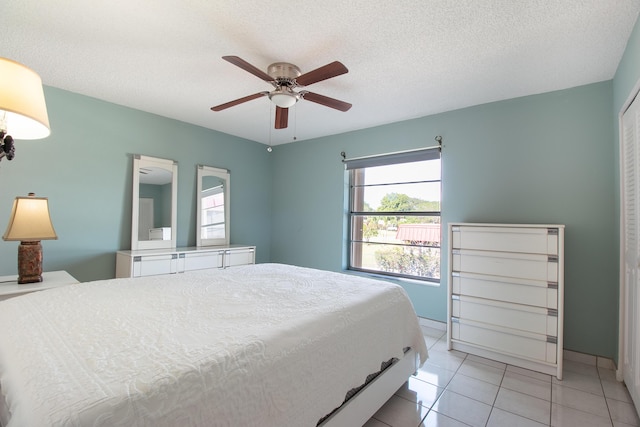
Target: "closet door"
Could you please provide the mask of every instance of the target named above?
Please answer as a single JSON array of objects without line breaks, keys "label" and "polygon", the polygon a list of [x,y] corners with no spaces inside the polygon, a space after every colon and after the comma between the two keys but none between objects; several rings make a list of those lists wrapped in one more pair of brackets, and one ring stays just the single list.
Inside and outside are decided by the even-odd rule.
[{"label": "closet door", "polygon": [[621,181],[622,185],[623,233],[623,252],[622,257],[624,282],[621,291],[621,307],[622,313],[620,326],[623,332],[623,349],[621,357],[621,361],[624,380],[635,404],[636,408],[640,408],[640,327],[640,294],[639,290],[640,270],[640,202],[639,198],[640,192],[640,101],[637,97],[623,116],[621,134],[622,138],[621,165],[622,172]]}]

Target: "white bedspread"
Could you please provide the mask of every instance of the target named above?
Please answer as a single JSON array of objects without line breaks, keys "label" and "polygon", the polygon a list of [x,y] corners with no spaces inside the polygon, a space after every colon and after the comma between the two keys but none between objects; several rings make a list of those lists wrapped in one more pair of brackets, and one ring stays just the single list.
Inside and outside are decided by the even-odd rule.
[{"label": "white bedspread", "polygon": [[341,404],[347,390],[362,384],[368,374],[378,370],[382,361],[402,356],[404,347],[413,347],[425,361],[428,352],[412,306],[401,286],[349,275],[275,264],[260,264],[230,269],[141,278],[98,281],[39,292],[0,302],[0,385],[11,412],[10,427],[77,426],[236,426],[286,427],[315,426],[320,418]]}]

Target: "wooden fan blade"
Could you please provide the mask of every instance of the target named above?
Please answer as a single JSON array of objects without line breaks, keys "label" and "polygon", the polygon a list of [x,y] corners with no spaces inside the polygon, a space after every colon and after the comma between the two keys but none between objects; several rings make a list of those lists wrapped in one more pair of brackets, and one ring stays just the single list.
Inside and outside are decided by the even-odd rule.
[{"label": "wooden fan blade", "polygon": [[348,73],[348,69],[344,65],[338,61],[335,61],[331,63],[316,69],[303,74],[295,79],[297,84],[303,86],[307,86],[311,84],[344,74]]},{"label": "wooden fan blade", "polygon": [[332,98],[322,95],[310,92],[304,92],[303,99],[331,108],[339,110],[345,112],[349,110],[352,106],[352,104],[348,103]]},{"label": "wooden fan blade", "polygon": [[283,108],[276,106],[275,119],[275,129],[283,129],[288,127],[288,108]]},{"label": "wooden fan blade", "polygon": [[274,81],[274,79],[266,73],[254,66],[237,56],[224,56],[221,58],[227,61],[252,74],[265,81],[270,82]]},{"label": "wooden fan blade", "polygon": [[269,92],[261,92],[241,98],[222,104],[217,106],[211,107],[211,111],[221,111],[239,104],[253,100],[263,96],[267,96]]}]

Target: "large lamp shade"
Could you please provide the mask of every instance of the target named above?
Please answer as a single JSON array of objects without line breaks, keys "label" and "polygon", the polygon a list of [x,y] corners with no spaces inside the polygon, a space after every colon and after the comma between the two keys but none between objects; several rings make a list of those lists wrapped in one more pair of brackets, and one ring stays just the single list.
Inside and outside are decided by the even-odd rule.
[{"label": "large lamp shade", "polygon": [[14,202],[8,226],[2,238],[5,240],[21,242],[18,248],[18,283],[42,282],[42,251],[41,240],[58,239],[49,216],[48,198],[37,197],[31,192],[28,197],[17,197]]},{"label": "large lamp shade", "polygon": [[8,226],[3,237],[4,240],[13,241],[36,241],[54,239],[58,239],[50,218],[48,203],[48,199],[45,197],[28,196],[30,197],[17,197],[14,201],[13,207]]},{"label": "large lamp shade", "polygon": [[0,58],[0,122],[4,120],[6,128],[6,132],[16,139],[38,139],[47,137],[51,133],[42,84],[39,75],[29,68],[10,59]]}]

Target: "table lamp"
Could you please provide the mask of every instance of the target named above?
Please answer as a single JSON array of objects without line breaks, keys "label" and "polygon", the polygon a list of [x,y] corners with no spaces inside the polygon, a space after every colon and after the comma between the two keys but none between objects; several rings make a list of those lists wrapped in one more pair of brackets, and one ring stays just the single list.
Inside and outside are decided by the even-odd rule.
[{"label": "table lamp", "polygon": [[48,199],[44,197],[35,197],[35,193],[29,193],[28,197],[16,197],[13,206],[8,226],[2,238],[6,241],[21,241],[18,250],[18,283],[22,284],[38,282],[42,282],[42,251],[41,240],[58,239],[50,218],[48,203]]}]

